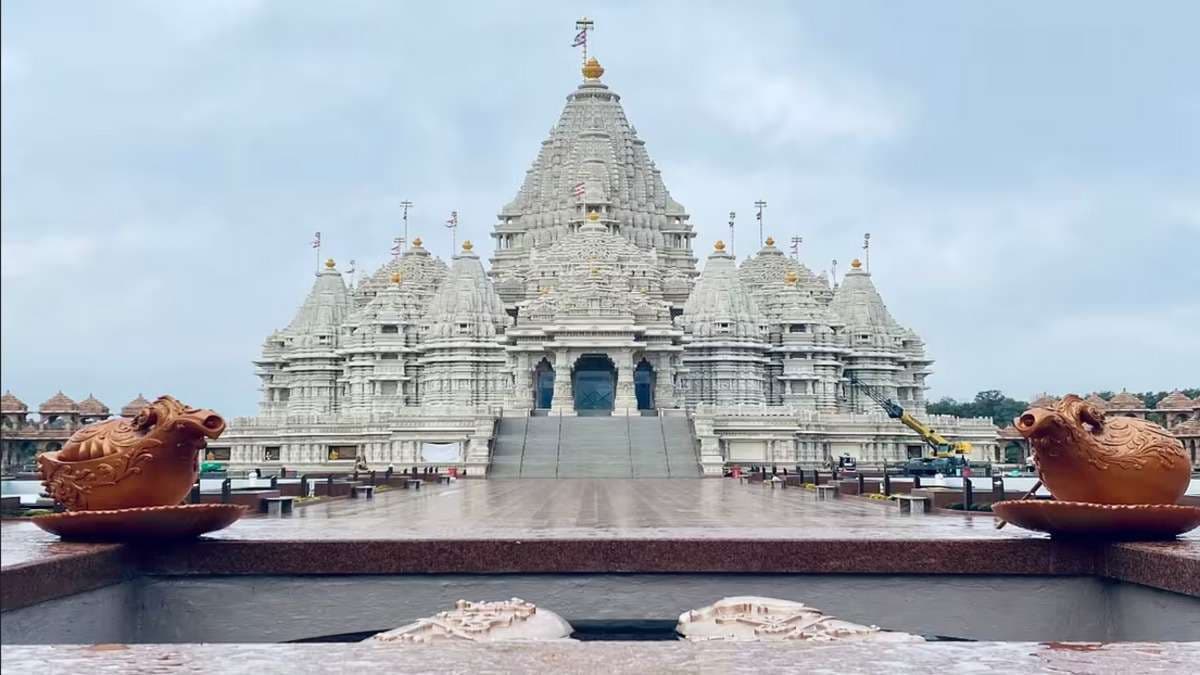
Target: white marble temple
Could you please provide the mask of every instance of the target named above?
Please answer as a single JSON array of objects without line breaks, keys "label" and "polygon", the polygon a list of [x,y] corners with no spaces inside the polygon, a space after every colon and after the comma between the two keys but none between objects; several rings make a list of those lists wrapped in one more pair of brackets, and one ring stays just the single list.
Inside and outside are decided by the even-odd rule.
[{"label": "white marble temple", "polygon": [[[691,244],[695,235],[685,208],[670,195],[644,143],[626,117],[618,95],[599,79],[604,70],[592,59],[531,166],[514,200],[502,208],[492,234],[495,248],[487,270],[469,241],[447,266],[414,240],[409,249],[350,289],[332,260],[326,263],[290,325],[268,336],[256,365],[263,394],[258,417],[233,421],[223,443],[233,465],[329,469],[363,456],[374,469],[427,463],[420,450],[428,444],[455,444],[461,450],[455,464],[486,471],[497,418],[506,415],[642,415],[671,410],[691,417],[701,465],[710,475],[729,462],[820,465],[845,452],[867,462],[900,461],[921,448],[917,436],[880,414],[868,397],[854,394],[850,378],[869,384],[920,417],[925,415],[925,382],[931,362],[918,335],[892,318],[868,271],[855,260],[843,279],[830,281],[776,248],[772,239],[740,265],[719,241],[699,271]],[[939,432],[976,443],[976,459],[992,458],[997,430],[986,420],[935,419]]]}]

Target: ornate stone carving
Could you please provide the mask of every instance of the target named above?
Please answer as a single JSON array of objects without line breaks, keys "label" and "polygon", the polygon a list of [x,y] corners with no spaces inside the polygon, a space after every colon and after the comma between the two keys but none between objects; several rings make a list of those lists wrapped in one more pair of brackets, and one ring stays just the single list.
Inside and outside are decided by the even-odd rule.
[{"label": "ornate stone carving", "polygon": [[876,626],[865,626],[837,619],[802,603],[771,598],[751,596],[726,597],[709,606],[682,613],[676,629],[684,638],[693,641],[725,640],[740,641],[870,641],[904,642],[923,641],[921,637],[904,633],[885,631]]},{"label": "ornate stone carving", "polygon": [[752,596],[740,596],[722,599],[703,608],[686,611],[680,616],[676,631],[686,639],[693,641],[716,640],[791,640],[836,641],[868,640],[895,643],[907,643],[924,640],[917,635],[884,631],[877,626],[864,626],[834,618],[802,603]]},{"label": "ornate stone carving", "polygon": [[1071,393],[1051,406],[1030,408],[1014,421],[1017,430],[1030,441],[1040,478],[1056,499],[1103,504],[1174,504],[1184,495],[1190,478],[1190,464],[1181,442],[1160,426],[1147,420],[1125,417],[1107,417],[1104,411]]},{"label": "ornate stone carving", "polygon": [[197,477],[197,459],[208,438],[217,438],[225,429],[225,421],[214,412],[187,407],[171,397],[163,396],[145,408],[134,419],[116,418],[84,427],[71,436],[62,450],[40,454],[37,459],[39,471],[51,496],[71,510],[97,510],[176,505],[185,498]]},{"label": "ornate stone carving", "polygon": [[568,639],[573,630],[569,623],[553,612],[538,608],[533,604],[517,598],[508,601],[490,602],[472,602],[460,599],[455,604],[455,608],[372,637],[373,642],[388,642],[435,643],[449,641],[490,642],[505,641],[556,640]]}]

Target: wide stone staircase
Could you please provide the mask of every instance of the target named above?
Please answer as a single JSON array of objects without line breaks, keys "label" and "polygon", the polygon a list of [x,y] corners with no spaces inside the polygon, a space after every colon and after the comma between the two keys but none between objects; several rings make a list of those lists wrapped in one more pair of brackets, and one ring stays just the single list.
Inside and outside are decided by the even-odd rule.
[{"label": "wide stone staircase", "polygon": [[701,473],[688,421],[685,417],[569,417],[502,417],[497,433],[489,478],[654,478],[699,477]]}]

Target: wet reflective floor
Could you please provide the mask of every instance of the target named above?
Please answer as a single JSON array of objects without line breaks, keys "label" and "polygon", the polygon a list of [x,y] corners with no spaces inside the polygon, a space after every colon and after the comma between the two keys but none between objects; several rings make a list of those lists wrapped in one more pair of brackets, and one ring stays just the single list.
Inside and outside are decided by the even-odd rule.
[{"label": "wet reflective floor", "polygon": [[[852,497],[819,501],[814,492],[798,488],[773,488],[726,479],[644,480],[464,480],[448,485],[427,484],[420,490],[387,489],[371,500],[343,499],[297,507],[293,515],[284,518],[248,517],[208,537],[213,539],[278,541],[282,540],[541,539],[752,539],[889,540],[1008,539],[1046,536],[1010,526],[998,531],[990,514],[900,514],[896,506]],[[61,543],[29,522],[5,522],[0,529],[0,551],[3,567],[91,550],[109,545]],[[1177,554],[1200,558],[1200,533],[1193,531],[1180,542],[1144,545],[1170,548]]]},{"label": "wet reflective floor", "polygon": [[557,480],[466,480],[447,485],[427,485],[420,491],[393,490],[378,494],[374,500],[340,500],[299,508],[289,519],[248,518],[212,536],[216,538],[261,539],[294,538],[483,538],[506,537],[618,538],[643,537],[852,538],[858,536],[885,536],[889,538],[1019,537],[1028,535],[1012,528],[997,532],[990,516],[900,514],[895,507],[857,498],[818,500],[814,492],[798,488],[773,488],[726,479],[647,479],[641,480],[561,479]]}]

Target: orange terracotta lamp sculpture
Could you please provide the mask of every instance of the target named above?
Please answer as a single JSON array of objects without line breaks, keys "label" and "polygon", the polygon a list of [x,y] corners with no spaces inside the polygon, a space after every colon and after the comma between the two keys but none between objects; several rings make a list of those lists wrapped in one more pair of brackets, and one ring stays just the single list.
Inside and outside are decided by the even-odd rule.
[{"label": "orange terracotta lamp sculpture", "polygon": [[1106,417],[1104,411],[1076,395],[1067,395],[1054,404],[1031,407],[1014,420],[1014,426],[1029,442],[1041,484],[1051,493],[1053,500],[1022,500],[997,502],[992,509],[998,517],[1019,526],[1065,536],[1135,539],[1169,538],[1200,526],[1200,507],[1180,505],[1190,481],[1190,462],[1181,442],[1167,430],[1148,420],[1119,416]]},{"label": "orange terracotta lamp sculpture", "polygon": [[169,396],[161,396],[131,418],[116,418],[88,425],[73,434],[61,450],[43,453],[37,457],[38,468],[48,494],[69,512],[33,518],[37,526],[69,538],[121,538],[143,536],[188,536],[226,526],[239,517],[243,507],[226,504],[183,504],[198,479],[198,459],[210,439],[216,439],[226,428],[224,419],[214,411],[189,407]]},{"label": "orange terracotta lamp sculpture", "polygon": [[1147,420],[1127,417],[1105,417],[1105,412],[1075,395],[1067,395],[1052,408],[1030,408],[1014,421],[1015,427],[1031,444],[1039,474],[1046,487],[1056,499],[1107,504],[1175,504],[1184,494],[1190,481],[1190,463],[1182,443],[1161,426]]}]

